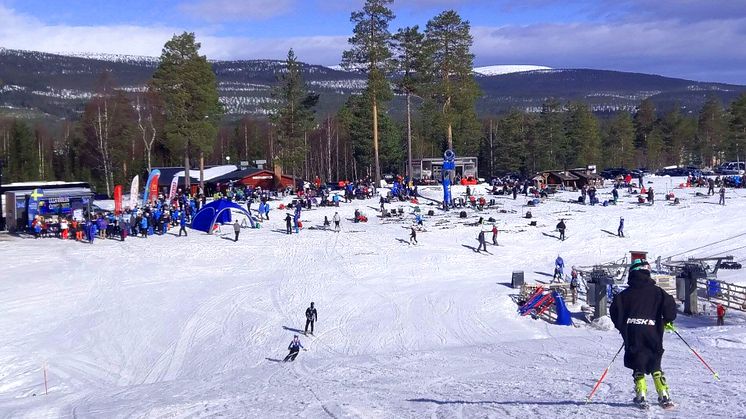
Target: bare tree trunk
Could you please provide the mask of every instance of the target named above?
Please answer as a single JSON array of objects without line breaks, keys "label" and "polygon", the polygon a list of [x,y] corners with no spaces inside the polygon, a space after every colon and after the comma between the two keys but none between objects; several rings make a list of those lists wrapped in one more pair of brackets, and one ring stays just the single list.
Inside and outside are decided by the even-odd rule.
[{"label": "bare tree trunk", "polygon": [[108,103],[107,99],[103,98],[103,115],[101,108],[101,103],[97,103],[97,117],[94,128],[97,138],[98,144],[97,144],[101,158],[104,174],[107,196],[111,196],[111,189],[113,181],[113,176],[111,172],[110,161],[109,138],[109,126]]},{"label": "bare tree trunk", "polygon": [[408,150],[407,171],[410,181],[414,180],[413,179],[412,152],[412,140],[411,117],[411,95],[408,90],[406,95],[407,117],[407,142]]},{"label": "bare tree trunk", "polygon": [[376,102],[375,92],[373,95],[372,101],[373,121],[373,143],[374,149],[375,171],[375,184],[377,187],[380,183],[381,174],[379,158],[378,129],[377,100]]},{"label": "bare tree trunk", "polygon": [[245,155],[245,160],[249,162],[249,158],[248,133],[248,127],[246,123],[244,123],[244,135]]},{"label": "bare tree trunk", "polygon": [[332,177],[332,170],[331,147],[331,118],[329,115],[327,118],[327,181],[331,181]]},{"label": "bare tree trunk", "polygon": [[[204,193],[204,152],[200,151],[200,160],[199,164],[200,170],[200,181],[199,185],[200,191],[203,195]],[[185,191],[185,193],[190,193],[190,191]]]},{"label": "bare tree trunk", "polygon": [[490,119],[489,124],[489,130],[490,152],[490,163],[489,165],[490,171],[489,175],[490,177],[494,175],[494,170],[493,166],[494,162],[493,151],[493,121],[494,120]]},{"label": "bare tree trunk", "polygon": [[184,189],[185,193],[190,190],[190,163],[189,150],[188,143],[184,154]]},{"label": "bare tree trunk", "polygon": [[303,132],[304,138],[304,169],[305,179],[308,180],[309,178],[309,161],[308,156],[309,152],[307,142],[307,133],[304,129],[304,134]]},{"label": "bare tree trunk", "polygon": [[335,164],[336,174],[336,178],[337,182],[340,178],[339,177],[339,128],[337,125],[336,134],[336,139],[335,152],[336,156],[335,157],[336,162]]}]

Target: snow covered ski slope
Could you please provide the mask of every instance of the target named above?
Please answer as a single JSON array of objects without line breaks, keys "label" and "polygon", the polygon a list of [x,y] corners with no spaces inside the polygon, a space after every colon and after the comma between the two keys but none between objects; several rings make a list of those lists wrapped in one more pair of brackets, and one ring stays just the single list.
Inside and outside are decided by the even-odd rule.
[{"label": "snow covered ski slope", "polygon": [[[657,193],[655,206],[637,206],[635,197],[621,193],[622,204],[610,207],[573,205],[577,193],[561,192],[532,209],[534,226],[523,218],[525,198],[495,196],[497,207],[479,212],[469,209],[467,220],[422,203],[421,211],[435,210],[435,216],[426,216],[416,247],[407,244],[414,206],[403,202],[404,219],[381,219],[376,215],[377,199],[303,211],[301,234],[285,235],[283,215],[274,202],[271,218],[260,230],[245,230],[236,244],[227,225],[224,237],[191,232],[188,237],[129,238],[126,242],[99,240],[92,244],[0,236],[0,315],[0,417],[27,418],[209,417],[272,418],[293,416],[313,418],[630,417],[746,418],[746,317],[730,310],[724,327],[716,327],[713,306],[707,315],[688,317],[680,313],[676,327],[721,376],[718,383],[675,335],[665,335],[663,364],[677,409],[667,413],[655,405],[647,413],[634,407],[632,375],[618,359],[590,403],[584,400],[622,342],[617,332],[591,326],[576,316],[577,327],[562,327],[518,315],[509,285],[512,270],[524,270],[528,282],[549,280],[558,253],[569,267],[619,260],[631,250],[647,250],[653,260],[745,233],[746,190],[728,190],[726,206],[717,206],[717,197],[695,197],[695,189],[674,190],[682,204],[670,206],[662,195],[680,179],[652,178]],[[293,363],[282,363],[293,335],[305,328],[305,309],[312,300],[319,312],[314,337],[299,335],[305,348]],[[497,218],[499,248],[488,244],[489,256],[474,253],[479,226],[471,226],[480,216]],[[682,255],[703,257],[727,252],[739,260],[746,258],[743,238],[722,242]],[[343,217],[341,233],[316,228],[337,209]],[[719,272],[722,279],[746,283],[743,270]],[[554,227],[561,217],[567,224],[567,241],[557,241]],[[348,221],[356,207],[366,212],[370,222],[355,224]],[[602,230],[614,231],[623,214],[627,238],[618,238]],[[437,200],[440,191],[426,188],[420,191]],[[611,196],[608,187],[599,191],[601,201]],[[48,395],[44,395],[44,365],[48,376]]]}]

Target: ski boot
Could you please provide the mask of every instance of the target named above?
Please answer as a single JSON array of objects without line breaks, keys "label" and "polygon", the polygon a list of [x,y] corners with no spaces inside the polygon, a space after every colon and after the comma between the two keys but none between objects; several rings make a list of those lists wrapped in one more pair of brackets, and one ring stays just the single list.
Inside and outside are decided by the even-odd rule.
[{"label": "ski boot", "polygon": [[640,372],[634,372],[633,375],[635,386],[635,397],[632,402],[638,407],[646,410],[649,408],[649,404],[646,399],[646,395],[647,389],[646,381],[644,373]]},{"label": "ski boot", "polygon": [[670,398],[669,389],[666,383],[666,379],[664,373],[661,371],[656,371],[652,373],[653,379],[658,395],[658,402],[661,407],[665,409],[670,409],[676,406],[675,405]]}]

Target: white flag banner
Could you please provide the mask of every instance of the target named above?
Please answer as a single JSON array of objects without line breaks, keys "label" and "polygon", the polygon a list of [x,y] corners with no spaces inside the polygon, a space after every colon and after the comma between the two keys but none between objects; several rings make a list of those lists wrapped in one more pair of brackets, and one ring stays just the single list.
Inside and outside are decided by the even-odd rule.
[{"label": "white flag banner", "polygon": [[133,210],[137,205],[139,185],[139,175],[136,175],[133,179],[131,185],[130,195],[129,208]]}]

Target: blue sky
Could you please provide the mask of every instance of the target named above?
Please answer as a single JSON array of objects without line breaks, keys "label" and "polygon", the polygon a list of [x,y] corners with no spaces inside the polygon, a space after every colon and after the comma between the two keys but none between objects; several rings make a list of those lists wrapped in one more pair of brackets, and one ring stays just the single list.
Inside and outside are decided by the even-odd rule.
[{"label": "blue sky", "polygon": [[[392,6],[397,16],[391,29],[418,24],[423,27],[429,19],[445,9],[454,9],[471,22],[476,65],[507,64],[531,64],[562,68],[597,68],[660,74],[691,79],[746,84],[746,0],[396,0]],[[161,46],[173,34],[186,30],[196,32],[206,55],[216,59],[282,58],[292,46],[302,61],[327,65],[337,64],[352,27],[349,21],[350,12],[361,6],[362,0],[130,0],[126,1],[86,0],[0,0],[0,47],[54,52],[104,52],[143,55],[159,55]]]}]

